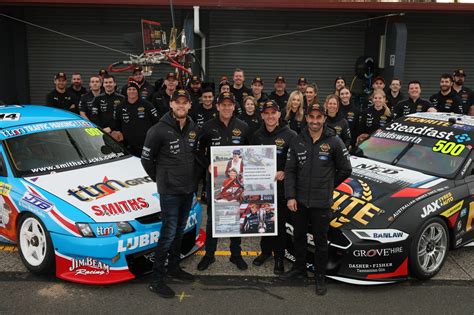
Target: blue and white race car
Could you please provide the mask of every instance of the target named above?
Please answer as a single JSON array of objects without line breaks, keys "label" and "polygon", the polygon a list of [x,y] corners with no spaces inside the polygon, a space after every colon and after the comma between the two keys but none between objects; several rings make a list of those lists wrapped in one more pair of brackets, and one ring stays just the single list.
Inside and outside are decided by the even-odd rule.
[{"label": "blue and white race car", "polygon": [[[30,271],[40,274],[55,271],[58,278],[81,283],[96,284],[115,283],[133,279],[136,275],[150,270],[153,259],[153,251],[160,235],[161,222],[159,196],[156,192],[156,185],[143,169],[139,159],[128,154],[121,145],[90,122],[72,113],[46,107],[29,105],[25,106],[0,106],[0,224],[0,242],[17,243],[22,261]],[[190,214],[183,241],[182,255],[188,256],[204,244],[205,233],[199,228],[201,223],[201,207],[195,198]]]}]

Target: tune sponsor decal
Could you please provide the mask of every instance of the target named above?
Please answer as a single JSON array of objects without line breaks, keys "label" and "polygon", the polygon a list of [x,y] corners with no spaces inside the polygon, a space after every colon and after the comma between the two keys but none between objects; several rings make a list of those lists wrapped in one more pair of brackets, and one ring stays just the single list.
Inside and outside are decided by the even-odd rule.
[{"label": "tune sponsor decal", "polygon": [[75,272],[76,277],[78,275],[108,275],[110,271],[110,266],[107,264],[90,257],[86,257],[82,259],[71,259],[71,265],[68,271]]},{"label": "tune sponsor decal", "polygon": [[117,250],[119,253],[144,247],[158,243],[159,235],[160,237],[160,232],[158,231],[153,231],[153,232],[132,237],[125,240],[119,240],[118,244],[118,248]]},{"label": "tune sponsor decal", "polygon": [[124,181],[111,179],[104,177],[103,181],[89,186],[84,186],[80,185],[75,189],[71,189],[67,190],[68,195],[72,196],[76,198],[81,201],[88,202],[107,196],[116,192],[123,188],[128,188],[131,186],[136,186],[141,184],[153,182],[153,180],[148,176]]},{"label": "tune sponsor decal", "polygon": [[111,216],[118,215],[129,212],[136,211],[149,207],[149,203],[142,197],[131,199],[113,202],[99,205],[95,205],[91,206],[91,210],[94,211],[95,216]]},{"label": "tune sponsor decal", "polygon": [[350,222],[353,220],[363,225],[367,225],[369,220],[377,213],[381,211],[381,209],[373,204],[361,199],[336,191],[334,191],[333,195],[334,203],[332,209],[334,211],[338,211],[335,218],[330,222],[331,226],[335,228],[339,228],[345,224]]},{"label": "tune sponsor decal", "polygon": [[442,207],[447,205],[454,201],[454,198],[451,192],[449,192],[436,200],[427,205],[422,208],[422,211],[421,218],[424,218],[432,213],[436,212],[437,211]]}]

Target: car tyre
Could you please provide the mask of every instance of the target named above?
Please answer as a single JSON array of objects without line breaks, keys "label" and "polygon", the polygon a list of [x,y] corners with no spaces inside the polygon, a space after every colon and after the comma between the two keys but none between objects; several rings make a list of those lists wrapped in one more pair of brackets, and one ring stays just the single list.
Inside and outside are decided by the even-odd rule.
[{"label": "car tyre", "polygon": [[409,264],[411,273],[417,278],[423,280],[428,279],[436,275],[442,267],[446,259],[449,249],[449,236],[448,229],[445,222],[440,218],[432,218],[424,223],[414,236],[411,246],[409,257]]},{"label": "car tyre", "polygon": [[18,226],[17,231],[18,247],[21,259],[29,271],[36,274],[49,274],[53,273],[55,265],[53,244],[49,233],[40,219],[36,216],[30,213],[29,213],[21,217]]}]

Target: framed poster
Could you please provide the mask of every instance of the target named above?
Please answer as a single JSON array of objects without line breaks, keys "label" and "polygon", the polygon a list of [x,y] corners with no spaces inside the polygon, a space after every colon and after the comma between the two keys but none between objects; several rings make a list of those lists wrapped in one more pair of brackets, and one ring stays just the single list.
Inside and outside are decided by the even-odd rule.
[{"label": "framed poster", "polygon": [[211,147],[211,192],[213,232],[213,237],[239,237],[262,236],[272,236],[277,235],[277,185],[275,180],[276,170],[276,146],[272,145],[260,146],[233,146]]}]

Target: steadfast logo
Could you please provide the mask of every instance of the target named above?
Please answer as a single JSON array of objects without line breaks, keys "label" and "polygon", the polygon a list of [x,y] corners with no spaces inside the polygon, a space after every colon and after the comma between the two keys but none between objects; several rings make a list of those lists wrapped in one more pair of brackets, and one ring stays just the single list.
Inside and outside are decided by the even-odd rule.
[{"label": "steadfast logo", "polygon": [[454,200],[452,193],[450,193],[443,195],[443,196],[427,205],[422,208],[423,213],[421,214],[421,218],[424,218],[433,213],[441,209],[441,207],[446,205],[450,203]]},{"label": "steadfast logo", "polygon": [[435,128],[426,126],[421,127],[411,126],[405,125],[401,123],[392,123],[392,124],[385,129],[385,130],[402,132],[412,134],[431,137],[440,139],[451,140],[451,137],[455,134],[451,131],[449,132],[436,130]]}]

